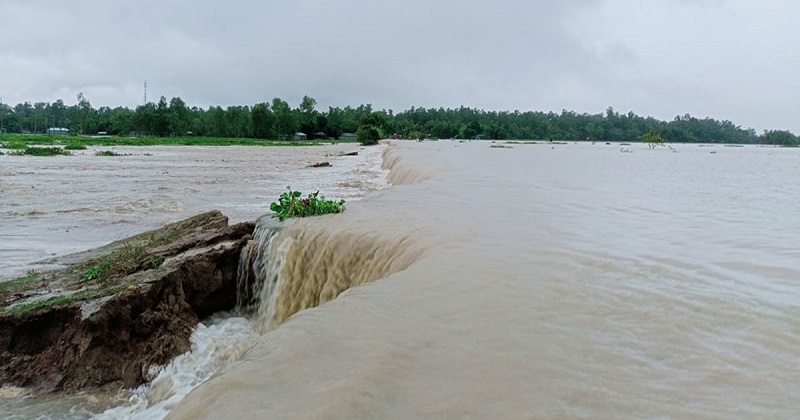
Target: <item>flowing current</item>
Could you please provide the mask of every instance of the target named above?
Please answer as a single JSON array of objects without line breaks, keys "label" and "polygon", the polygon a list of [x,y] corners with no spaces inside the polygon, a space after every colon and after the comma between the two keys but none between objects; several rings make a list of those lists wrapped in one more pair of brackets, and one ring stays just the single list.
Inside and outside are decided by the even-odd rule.
[{"label": "flowing current", "polygon": [[275,234],[264,234],[251,261],[259,303],[249,350],[187,396],[160,411],[172,418],[498,418],[601,417],[797,418],[800,414],[800,221],[800,193],[785,182],[800,177],[800,149],[676,145],[649,150],[644,145],[566,144],[510,144],[501,149],[486,142],[440,142],[392,144],[382,156],[392,187],[370,193],[341,214],[289,222]]},{"label": "flowing current", "polygon": [[[350,144],[310,147],[114,147],[119,157],[94,157],[95,149],[79,152],[76,156],[51,158],[0,156],[0,281],[57,266],[49,262],[52,257],[85,250],[211,209],[220,209],[235,222],[256,219],[267,211],[268,204],[289,186],[306,193],[318,189],[329,197],[353,202],[368,193],[386,187],[385,170],[381,169],[381,147],[365,148]],[[229,314],[220,314],[200,324],[192,336],[192,352],[179,357],[167,366],[152,369],[152,384],[133,391],[101,391],[71,395],[56,394],[32,399],[24,389],[0,387],[0,418],[26,419],[31,418],[161,418],[183,396],[222,366],[237,358],[253,344],[259,329],[251,320]],[[307,166],[328,161],[331,167],[311,168]],[[356,151],[359,156],[341,156]],[[110,406],[118,406],[104,412]]]}]

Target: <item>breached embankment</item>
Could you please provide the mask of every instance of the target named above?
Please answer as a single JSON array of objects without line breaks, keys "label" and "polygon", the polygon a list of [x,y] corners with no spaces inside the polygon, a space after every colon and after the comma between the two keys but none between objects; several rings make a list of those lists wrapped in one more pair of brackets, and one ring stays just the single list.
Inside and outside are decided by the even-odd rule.
[{"label": "breached embankment", "polygon": [[[259,327],[264,333],[252,349],[239,361],[226,368],[190,394],[171,416],[178,418],[192,418],[196,416],[215,416],[227,410],[245,413],[247,417],[269,416],[276,413],[265,407],[252,411],[252,404],[231,406],[227,399],[235,393],[237,402],[253,401],[262,381],[278,380],[263,368],[265,363],[270,365],[269,370],[287,371],[298,368],[295,357],[307,358],[307,350],[297,346],[298,342],[310,344],[315,338],[298,331],[295,326],[299,320],[318,319],[333,308],[358,302],[362,315],[374,314],[379,317],[381,312],[367,302],[352,298],[352,294],[373,287],[373,281],[392,277],[407,270],[424,259],[429,249],[441,239],[434,236],[425,225],[413,219],[425,219],[425,214],[408,217],[404,211],[395,213],[404,217],[394,217],[391,211],[375,211],[374,203],[380,203],[384,210],[409,205],[392,192],[432,178],[436,174],[409,166],[391,145],[384,153],[383,160],[393,187],[372,194],[364,200],[350,205],[345,213],[312,218],[290,220],[279,230],[269,230],[269,224],[262,221],[256,232],[245,266],[257,280],[247,282],[249,301],[254,305]],[[352,321],[344,316],[340,319],[324,319],[325,324]],[[264,357],[264,351],[280,353],[277,357]],[[299,388],[291,387],[289,392],[302,392]]]},{"label": "breached embankment", "polygon": [[[355,202],[346,214],[291,221],[278,225],[268,222],[259,225],[252,241],[248,241],[254,224],[247,223],[229,227],[225,218],[217,212],[199,216],[166,228],[133,237],[90,252],[60,259],[68,267],[57,272],[43,273],[23,291],[19,296],[7,296],[1,317],[4,366],[2,385],[22,386],[41,392],[64,390],[70,391],[107,385],[131,388],[148,381],[158,372],[152,368],[163,365],[189,348],[191,332],[198,321],[216,311],[251,305],[260,331],[272,330],[297,312],[330,301],[348,289],[404,270],[423,256],[425,248],[417,239],[421,233],[403,220],[388,221],[379,234],[370,227],[371,216]],[[383,156],[384,168],[390,170],[396,185],[424,180],[432,175],[411,170],[403,172],[399,160],[390,147]],[[131,243],[147,252],[136,256],[137,262],[120,272],[113,268],[115,279],[96,282],[89,277],[103,277],[107,260],[121,257],[120,250],[131,253]],[[66,301],[42,300],[34,295],[46,285]],[[50,334],[58,320],[67,321],[59,332]],[[163,387],[160,380],[148,393],[157,395]],[[67,356],[57,361],[59,352],[66,352]],[[38,343],[24,347],[19,342]],[[68,311],[71,317],[63,318],[63,311]]]},{"label": "breached embankment", "polygon": [[[244,357],[188,395],[172,412],[172,418],[322,418],[326,419],[672,417],[683,418],[798,417],[798,370],[788,369],[798,358],[795,237],[789,235],[792,210],[784,190],[750,174],[767,161],[789,172],[797,154],[784,155],[782,161],[754,149],[709,158],[707,152],[622,154],[612,148],[583,144],[552,148],[520,147],[498,151],[483,143],[426,142],[399,146],[403,157],[436,169],[443,176],[409,185],[399,185],[368,197],[341,215],[318,220],[368,230],[385,239],[409,233],[412,246],[424,249],[422,257],[404,270],[345,292],[323,305],[296,313],[260,339]],[[736,182],[723,186],[712,175],[722,173]],[[654,179],[671,179],[652,189]],[[762,208],[771,199],[783,205]],[[725,217],[707,218],[725,208]]]},{"label": "breached embankment", "polygon": [[[299,311],[317,306],[333,299],[346,290],[404,270],[421,258],[425,250],[415,239],[415,232],[402,222],[384,223],[380,232],[373,229],[362,209],[357,204],[345,214],[302,219],[291,219],[283,223],[277,223],[267,215],[258,220],[253,240],[245,245],[240,262],[239,277],[239,305],[252,307],[262,331],[272,330]],[[431,178],[434,174],[403,166],[401,157],[393,147],[388,147],[382,154],[382,167],[389,171],[388,178],[393,185],[409,184]]]},{"label": "breached embankment", "polygon": [[215,210],[90,251],[53,261],[66,267],[54,271],[38,273],[0,284],[0,385],[29,388],[35,392],[71,391],[116,384],[130,389],[152,379],[152,368],[163,365],[189,349],[192,331],[199,321],[218,311],[233,309],[236,302],[236,277],[241,249],[253,230],[255,224],[247,222],[229,226],[227,217]]}]

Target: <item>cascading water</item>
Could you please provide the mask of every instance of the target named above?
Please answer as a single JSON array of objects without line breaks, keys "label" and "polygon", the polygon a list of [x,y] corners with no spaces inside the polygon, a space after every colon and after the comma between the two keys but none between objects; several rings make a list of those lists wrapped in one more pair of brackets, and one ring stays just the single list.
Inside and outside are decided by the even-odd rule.
[{"label": "cascading water", "polygon": [[280,261],[276,259],[270,259],[269,254],[272,245],[281,227],[281,223],[267,215],[259,218],[253,235],[253,239],[247,242],[243,248],[240,256],[237,277],[237,299],[236,312],[244,314],[251,314],[261,295],[261,289],[266,286],[272,288],[277,280],[273,273],[277,273]]},{"label": "cascading water", "polygon": [[[422,256],[424,250],[415,242],[413,233],[401,228],[393,235],[385,233],[391,231],[386,225],[381,234],[360,222],[365,218],[348,214],[360,211],[356,207],[344,215],[334,215],[308,219],[295,219],[279,222],[268,215],[262,216],[257,223],[253,239],[244,247],[240,259],[237,284],[237,311],[241,313],[253,313],[261,333],[272,330],[298,311],[317,306],[333,299],[349,288],[376,280],[405,269]],[[407,184],[432,179],[432,173],[402,165],[400,156],[389,147],[382,152],[381,167],[388,172],[392,184]]]},{"label": "cascading water", "polygon": [[184,397],[194,388],[209,378],[223,366],[239,358],[258,339],[249,319],[220,314],[204,324],[199,324],[192,335],[192,350],[176,358],[166,366],[151,369],[152,381],[135,390],[126,404],[108,410],[95,418],[99,420],[124,418],[133,419],[143,419],[162,418]]},{"label": "cascading water", "polygon": [[386,237],[376,234],[357,224],[351,225],[353,218],[328,216],[314,220],[291,220],[282,225],[267,217],[259,219],[253,241],[243,250],[240,265],[239,301],[240,311],[247,312],[249,308],[257,308],[255,318],[262,333],[275,328],[298,311],[317,306],[333,299],[349,288],[369,282],[403,270],[421,257],[423,250],[415,245],[412,235],[407,233],[394,237]]},{"label": "cascading water", "polygon": [[[237,304],[234,316],[216,319],[207,325],[200,325],[192,337],[193,349],[162,368],[153,370],[151,383],[134,391],[127,404],[106,411],[98,418],[162,418],[185,396],[223,365],[242,356],[265,333],[275,328],[296,312],[330,301],[349,288],[375,280],[405,269],[422,256],[424,250],[416,242],[413,234],[403,228],[394,230],[395,235],[385,233],[394,231],[388,227],[379,234],[363,223],[364,218],[358,205],[354,203],[345,214],[279,222],[268,214],[259,218],[252,239],[243,248],[240,258],[237,279]],[[355,174],[364,178],[368,190],[377,190],[386,185],[387,173],[395,172],[392,183],[403,184],[431,178],[429,174],[408,170],[398,170],[401,159],[386,148],[381,154],[381,159],[364,160],[366,166],[357,168]]]},{"label": "cascading water", "polygon": [[[326,292],[324,296],[289,305],[284,304],[285,299],[291,299],[293,292],[279,291],[278,287],[296,287],[298,281],[303,281],[303,273],[294,268],[288,272],[284,270],[287,261],[292,261],[288,268],[298,264],[297,258],[316,252],[327,245],[338,246],[343,242],[335,241],[317,244],[298,232],[317,223],[329,226],[325,221],[332,219],[317,218],[308,226],[294,221],[283,223],[265,215],[259,219],[252,239],[242,250],[237,279],[237,306],[234,314],[218,317],[198,326],[192,337],[192,351],[180,356],[168,365],[151,371],[153,379],[150,384],[133,391],[127,403],[100,414],[97,418],[122,418],[141,419],[162,418],[185,396],[223,366],[243,356],[259,339],[260,335],[276,326],[297,310],[330,300],[347,287],[376,279],[386,270],[373,270],[370,276],[357,276],[343,280],[331,279],[330,283],[343,285],[336,293]],[[379,190],[386,185],[386,171],[379,156],[384,149],[374,148],[362,153],[363,159],[343,174],[348,180],[341,185],[358,185],[360,189],[357,195],[346,196],[349,202],[356,201],[368,192]],[[386,268],[405,267],[403,263],[385,264]],[[312,259],[317,270],[325,262]],[[326,236],[317,232],[314,237],[324,241]],[[364,242],[351,238],[352,242],[364,246]],[[324,252],[328,255],[339,255],[341,252]],[[302,251],[307,244],[313,251]],[[399,238],[400,243],[406,243],[408,239]],[[377,260],[386,262],[388,255]],[[379,248],[383,242],[371,245]],[[341,219],[335,219],[343,226]],[[367,253],[373,256],[380,253]],[[340,268],[339,273],[347,272]]]},{"label": "cascading water", "polygon": [[[97,406],[116,405],[95,417],[100,418],[150,419],[163,417],[197,386],[207,380],[222,367],[246,354],[251,347],[265,338],[263,334],[274,329],[298,311],[320,305],[333,299],[349,288],[376,280],[405,269],[422,257],[426,249],[407,220],[381,220],[381,230],[375,231],[375,215],[358,204],[358,196],[348,196],[348,210],[342,214],[280,222],[268,216],[260,217],[252,239],[242,251],[237,282],[237,307],[235,313],[215,317],[198,326],[192,337],[192,350],[162,367],[155,367],[150,370],[151,383],[128,393],[103,398]],[[382,195],[381,188],[386,185],[387,173],[394,173],[391,183],[399,185],[430,179],[433,174],[411,170],[399,164],[403,159],[387,149],[369,149],[362,161],[346,172],[347,177],[359,181],[352,183],[364,186],[361,195],[370,192]],[[74,404],[77,411],[67,417],[84,419],[96,409],[83,409],[86,403],[65,401],[65,405]],[[55,418],[67,418],[62,409],[46,410],[41,412],[60,412]],[[40,408],[32,407],[30,413],[36,413]],[[38,417],[48,418],[47,414]]]}]

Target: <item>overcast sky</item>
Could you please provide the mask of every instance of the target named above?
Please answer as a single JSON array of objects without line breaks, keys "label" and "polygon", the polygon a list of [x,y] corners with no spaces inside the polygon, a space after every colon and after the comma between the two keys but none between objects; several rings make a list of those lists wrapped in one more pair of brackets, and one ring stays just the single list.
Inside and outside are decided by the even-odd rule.
[{"label": "overcast sky", "polygon": [[601,113],[608,107],[669,120],[680,114],[731,120],[742,127],[788,129],[800,134],[800,0],[431,0],[156,0],[152,1],[80,0],[2,0],[0,7],[0,96],[5,103],[63,100],[72,105],[81,90],[94,106],[136,106],[143,102],[143,83],[147,79],[149,100],[179,96],[190,105],[248,105],[281,97],[297,107],[304,94],[317,98],[319,108],[370,103],[377,109],[404,110],[412,106],[437,107],[467,106],[495,110],[532,110]]}]

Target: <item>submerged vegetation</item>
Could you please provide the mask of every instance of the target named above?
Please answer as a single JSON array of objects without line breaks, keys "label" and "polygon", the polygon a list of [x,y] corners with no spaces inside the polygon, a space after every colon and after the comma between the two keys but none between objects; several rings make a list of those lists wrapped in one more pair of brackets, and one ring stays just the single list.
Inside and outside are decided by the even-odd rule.
[{"label": "submerged vegetation", "polygon": [[33,147],[27,146],[21,149],[16,149],[8,154],[20,156],[24,155],[33,156],[55,156],[64,155],[68,156],[71,155],[71,152],[60,147]]},{"label": "submerged vegetation", "polygon": [[282,221],[287,218],[296,217],[303,217],[321,215],[341,212],[344,208],[345,200],[336,201],[328,200],[323,196],[319,195],[319,191],[309,194],[306,198],[302,198],[303,194],[299,191],[292,190],[291,187],[287,187],[287,191],[281,194],[277,202],[272,202],[269,209],[276,213],[271,216]]},{"label": "submerged vegetation", "polygon": [[659,145],[663,146],[665,141],[661,135],[653,131],[649,131],[640,137],[640,140],[648,144],[648,148],[652,149]]},{"label": "submerged vegetation", "polygon": [[118,153],[114,151],[110,150],[99,150],[94,153],[95,156],[128,156],[131,154]]},{"label": "submerged vegetation", "polygon": [[64,149],[69,150],[86,150],[87,146],[86,145],[76,141],[68,141],[64,147]]}]

